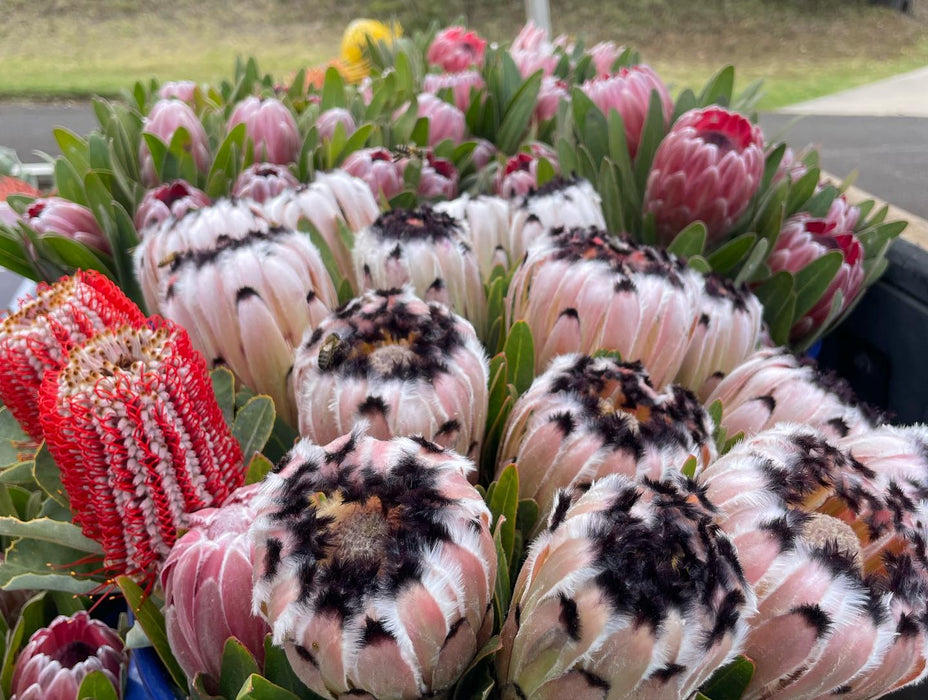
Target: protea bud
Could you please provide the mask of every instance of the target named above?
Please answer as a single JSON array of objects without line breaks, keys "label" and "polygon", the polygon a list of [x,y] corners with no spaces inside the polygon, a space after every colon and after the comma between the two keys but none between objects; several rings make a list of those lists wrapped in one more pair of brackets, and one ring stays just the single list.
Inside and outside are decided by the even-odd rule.
[{"label": "protea bud", "polygon": [[479,68],[483,65],[486,45],[486,41],[475,32],[466,30],[463,26],[458,25],[445,28],[438,32],[426,51],[426,59],[430,64],[439,66],[442,70],[452,73],[461,72],[475,66]]},{"label": "protea bud", "polygon": [[551,76],[545,76],[542,81],[533,116],[536,122],[543,122],[553,118],[557,115],[559,104],[570,101],[569,84],[562,80]]},{"label": "protea bud", "polygon": [[522,319],[528,323],[535,339],[536,372],[543,370],[555,355],[579,352],[590,354],[602,349],[618,351],[625,361],[641,361],[655,386],[660,388],[671,382],[681,366],[698,318],[698,275],[666,251],[611,237],[598,229],[555,230],[530,253],[513,275],[507,298],[507,319],[509,323]]},{"label": "protea bud", "polygon": [[356,130],[357,126],[350,112],[343,108],[335,108],[326,110],[320,114],[316,120],[315,125],[322,140],[331,140],[335,133],[337,125],[341,124],[344,130],[346,137],[351,135]]},{"label": "protea bud", "polygon": [[556,356],[548,368],[516,402],[504,430],[498,470],[514,461],[519,471],[520,498],[532,498],[539,504],[542,522],[553,509],[557,490],[587,489],[593,481],[611,473],[661,480],[678,473],[689,457],[695,457],[697,472],[716,457],[711,419],[693,394],[677,386],[657,393],[640,364],[619,362],[605,357],[595,359],[584,355]]},{"label": "protea bud", "polygon": [[468,456],[478,455],[486,416],[488,367],[485,354],[470,324],[438,303],[424,303],[410,289],[368,292],[336,311],[311,334],[295,354],[293,380],[301,435],[321,445],[349,432],[358,422],[367,421],[371,436],[381,439],[416,434]]},{"label": "protea bud", "polygon": [[66,360],[68,351],[106,328],[144,320],[144,314],[110,280],[95,271],[78,271],[73,276],[63,278],[53,285],[39,284],[34,299],[25,300],[17,311],[4,319],[0,325],[0,398],[26,432],[38,442],[43,436],[39,415],[38,395],[43,378],[47,372],[59,369]]},{"label": "protea bud", "polygon": [[557,172],[559,166],[555,152],[549,147],[542,144],[532,144],[528,152],[523,151],[509,158],[503,168],[498,171],[495,185],[497,195],[511,199],[526,195],[532,190],[538,188],[538,177],[537,170],[539,161],[543,158],[549,162]]},{"label": "protea bud", "polygon": [[233,197],[249,198],[259,203],[265,203],[285,191],[298,188],[301,184],[286,166],[269,163],[255,163],[242,171],[236,179],[231,191]]},{"label": "protea bud", "polygon": [[193,107],[195,106],[196,94],[198,87],[196,83],[188,80],[183,80],[179,81],[170,81],[163,84],[158,91],[158,96],[160,100],[177,99],[182,101]]},{"label": "protea bud", "polygon": [[11,207],[4,199],[0,199],[0,226],[16,227],[21,218],[18,212]]},{"label": "protea bud", "polygon": [[461,72],[436,74],[429,73],[424,77],[423,90],[427,93],[436,94],[443,89],[451,89],[453,93],[455,106],[464,113],[471,105],[471,95],[473,90],[481,90],[485,87],[485,83],[480,73],[475,70],[465,70]]},{"label": "protea bud", "polygon": [[[587,52],[591,57],[598,76],[603,78],[613,75],[613,67],[616,61],[622,53],[624,47],[618,46],[612,41],[600,42],[592,46]],[[641,66],[633,66],[633,68]]]},{"label": "protea bud", "polygon": [[669,124],[673,111],[673,101],[667,88],[658,76],[649,66],[642,64],[620,69],[616,74],[607,73],[607,77],[598,77],[581,85],[581,89],[607,117],[613,109],[621,116],[625,127],[626,140],[630,156],[635,157],[648,114],[652,92],[657,93],[661,103],[665,128]]},{"label": "protea bud", "polygon": [[512,43],[509,53],[519,70],[523,78],[527,78],[539,70],[546,76],[552,75],[557,67],[558,59],[554,52],[554,46],[548,41],[547,32],[542,28],[535,25],[530,19],[523,27]]},{"label": "protea bud", "polygon": [[228,638],[235,637],[253,654],[260,665],[264,657],[264,639],[270,629],[263,619],[252,614],[251,608],[254,549],[248,530],[257,514],[253,504],[261,485],[256,484],[240,488],[230,495],[221,508],[207,508],[191,514],[189,530],[175,544],[160,574],[165,600],[164,610],[166,630],[171,649],[189,679],[203,672],[218,680],[220,676],[223,647]]},{"label": "protea bud", "polygon": [[422,439],[397,438],[386,443],[354,432],[322,447],[301,440],[281,463],[282,471],[268,476],[252,532],[256,542],[254,608],[270,621],[276,644],[283,645],[294,670],[307,686],[326,699],[365,693],[377,698],[408,698],[437,696],[457,680],[489,634],[497,560],[489,529],[490,514],[479,493],[466,481],[471,462]]},{"label": "protea bud", "polygon": [[464,113],[458,108],[427,92],[421,94],[417,97],[418,113],[419,118],[427,118],[429,122],[429,134],[428,145],[434,147],[443,140],[450,139],[455,145],[464,142],[467,130]]},{"label": "protea bud", "polygon": [[134,223],[139,236],[143,237],[151,230],[156,228],[169,218],[179,219],[184,216],[187,212],[211,205],[211,200],[205,193],[182,180],[176,180],[146,191],[134,217]]},{"label": "protea bud", "polygon": [[433,209],[446,213],[456,219],[468,223],[465,231],[469,237],[469,243],[477,256],[481,274],[484,281],[488,280],[494,268],[500,265],[508,271],[510,263],[506,247],[508,243],[510,206],[508,200],[488,195],[471,196],[466,194],[455,199],[436,203]]},{"label": "protea bud", "polygon": [[476,255],[468,242],[467,223],[425,205],[413,210],[396,209],[384,213],[370,226],[358,234],[353,252],[356,276],[364,289],[395,289],[411,283],[417,295],[428,301],[436,301],[449,305],[455,312],[469,320],[476,328],[483,329],[486,322],[486,301]]},{"label": "protea bud", "polygon": [[534,540],[518,578],[502,636],[503,647],[496,659],[503,700],[554,698],[687,698],[718,667],[738,654],[746,632],[745,618],[752,610],[753,595],[744,581],[733,546],[715,523],[714,510],[697,486],[684,479],[636,482],[616,473],[600,480],[573,502],[566,492],[561,494],[547,530]]},{"label": "protea bud", "polygon": [[760,185],[765,165],[763,136],[760,129],[740,114],[716,106],[688,112],[678,119],[657,149],[647,183],[643,211],[654,215],[658,238],[663,243],[670,243],[677,233],[694,221],[701,221],[706,225],[710,244],[722,240],[745,210]]},{"label": "protea bud", "polygon": [[[190,140],[186,148],[192,156],[197,169],[201,172],[206,172],[210,164],[209,141],[204,127],[191,107],[183,101],[169,98],[157,101],[143,121],[143,134],[150,133],[169,146],[178,128],[185,128]],[[160,183],[159,174],[155,172],[153,158],[144,137],[141,141],[139,155],[142,181],[145,186],[151,188]]]},{"label": "protea bud", "polygon": [[86,611],[79,611],[70,617],[58,616],[49,625],[35,632],[19,655],[12,679],[12,700],[76,700],[83,677],[95,671],[102,672],[113,685],[120,698],[123,673],[128,661],[122,641],[117,632],[101,621],[91,618]]},{"label": "protea bud", "polygon": [[[420,163],[419,179],[416,192],[419,198],[429,200],[438,198],[445,200],[453,198],[457,195],[458,183],[458,173],[451,160],[436,157],[430,149]],[[410,162],[410,158],[404,158],[397,163],[404,171]]]},{"label": "protea bud", "polygon": [[358,150],[349,155],[342,164],[342,169],[349,174],[364,181],[378,201],[382,198],[389,200],[404,189],[403,169],[398,167],[397,160],[391,152],[384,148],[377,147]]},{"label": "protea bud", "polygon": [[110,244],[97,222],[93,214],[88,208],[66,199],[54,196],[35,200],[26,210],[22,221],[40,234],[56,234],[68,238],[105,253],[111,253]]},{"label": "protea bud", "polygon": [[858,402],[847,382],[832,373],[821,371],[807,361],[801,361],[785,348],[764,348],[756,352],[713,386],[713,379],[705,385],[702,396],[708,406],[719,399],[723,405],[722,425],[730,436],[742,431],[747,435],[756,434],[782,422],[798,423],[813,427],[832,439],[868,433],[879,419],[872,410]]},{"label": "protea bud", "polygon": [[494,144],[485,139],[478,138],[473,140],[476,145],[472,152],[472,161],[473,165],[478,171],[486,167],[496,156],[498,151]]},{"label": "protea bud", "polygon": [[292,113],[281,101],[275,98],[260,98],[256,96],[249,96],[236,105],[229,119],[228,126],[229,131],[240,123],[245,123],[247,138],[251,140],[254,146],[254,160],[286,165],[297,160],[302,143],[298,128]]},{"label": "protea bud", "polygon": [[178,530],[189,526],[189,514],[205,507],[221,505],[230,492],[242,484],[244,476],[241,451],[218,406],[202,356],[195,351],[185,330],[156,316],[148,321],[104,330],[70,351],[65,366],[47,374],[40,390],[41,423],[49,449],[61,471],[61,478],[69,497],[73,519],[87,537],[97,540],[104,549],[104,568],[145,580],[151,580],[178,537]]}]

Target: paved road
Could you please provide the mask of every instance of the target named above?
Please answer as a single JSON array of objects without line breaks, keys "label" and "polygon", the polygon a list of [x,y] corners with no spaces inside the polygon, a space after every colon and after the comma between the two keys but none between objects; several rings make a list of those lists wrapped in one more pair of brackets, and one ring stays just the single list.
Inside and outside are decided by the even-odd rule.
[{"label": "paved road", "polygon": [[79,134],[86,134],[97,126],[90,102],[52,102],[48,103],[0,102],[0,145],[14,148],[22,162],[38,162],[42,159],[35,153],[39,151],[53,155],[60,153],[52,132],[55,127],[65,127]]}]

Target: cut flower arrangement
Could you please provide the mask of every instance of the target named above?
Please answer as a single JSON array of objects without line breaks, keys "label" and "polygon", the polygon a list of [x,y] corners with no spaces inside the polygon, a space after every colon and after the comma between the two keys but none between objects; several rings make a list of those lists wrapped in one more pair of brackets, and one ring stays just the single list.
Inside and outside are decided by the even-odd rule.
[{"label": "cut flower arrangement", "polygon": [[635,53],[606,42],[588,48],[528,26],[506,48],[458,26],[404,38],[398,28],[362,20],[348,29],[342,59],[279,84],[246,61],[221,85],[139,83],[120,102],[94,101],[100,128],[85,137],[59,129],[53,194],[5,178],[0,206],[0,264],[41,283],[0,325],[0,535],[3,539],[0,692],[11,698],[655,698],[875,698],[925,678],[928,658],[928,428],[891,426],[803,354],[845,317],[886,267],[885,250],[906,224],[885,221],[886,210],[846,201],[842,185],[823,180],[816,153],[770,142],[750,118],[756,86],[735,97],[730,67],[699,92],[670,90]]}]

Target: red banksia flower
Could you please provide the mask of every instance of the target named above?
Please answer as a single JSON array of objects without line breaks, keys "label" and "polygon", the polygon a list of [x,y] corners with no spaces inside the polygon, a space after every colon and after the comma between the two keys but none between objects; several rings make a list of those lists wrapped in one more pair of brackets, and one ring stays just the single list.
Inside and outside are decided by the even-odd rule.
[{"label": "red banksia flower", "polygon": [[426,59],[430,64],[439,66],[442,70],[451,73],[456,73],[464,71],[474,66],[482,67],[484,60],[486,41],[475,32],[466,30],[464,26],[450,26],[438,32],[426,51]]},{"label": "red banksia flower", "polygon": [[220,504],[245,479],[241,451],[225,422],[214,394],[203,357],[194,350],[184,329],[155,316],[147,321],[102,331],[70,351],[66,365],[46,375],[40,391],[41,421],[48,447],[60,469],[62,481],[69,495],[73,518],[85,535],[103,545],[105,569],[143,580],[152,580],[178,537],[178,530],[189,527],[189,513]]},{"label": "red banksia flower", "polygon": [[426,74],[423,83],[423,90],[428,93],[436,94],[441,90],[447,88],[453,91],[455,107],[465,113],[471,103],[471,91],[484,89],[485,83],[480,73],[475,70],[467,70],[463,72],[435,74]]},{"label": "red banksia flower", "polygon": [[254,146],[254,160],[286,165],[297,160],[302,143],[298,127],[292,113],[281,101],[275,98],[262,99],[256,96],[249,96],[237,104],[229,118],[228,127],[229,131],[240,123],[245,123],[247,138],[251,140]]},{"label": "red banksia flower", "polygon": [[[205,129],[193,109],[183,101],[176,99],[162,99],[155,103],[148,115],[144,119],[143,134],[148,133],[155,136],[167,145],[170,144],[177,130],[182,127],[188,132],[190,138],[189,150],[199,171],[206,172],[210,164],[209,142]],[[141,142],[139,155],[142,181],[147,187],[153,187],[159,183],[159,176],[155,171],[153,158],[144,137]]]},{"label": "red banksia flower", "polygon": [[257,546],[253,608],[269,619],[276,644],[283,646],[295,672],[308,687],[323,697],[417,698],[439,696],[460,677],[491,632],[493,591],[498,560],[489,527],[491,515],[478,492],[466,481],[472,463],[421,438],[380,441],[357,432],[320,447],[303,439],[279,465],[280,472],[269,475],[258,506],[260,514],[251,530]]},{"label": "red banksia flower", "polygon": [[636,698],[687,699],[714,670],[739,653],[746,631],[745,619],[752,611],[753,595],[745,582],[733,546],[716,524],[714,509],[696,485],[684,479],[637,482],[615,473],[599,480],[580,498],[561,493],[547,529],[534,540],[518,578],[506,622],[501,632],[502,648],[497,657],[497,676],[504,700]]},{"label": "red banksia flower", "polygon": [[16,312],[7,316],[0,325],[0,398],[27,433],[37,441],[42,439],[43,433],[39,418],[38,396],[43,378],[46,373],[60,368],[67,361],[67,353],[71,348],[84,342],[97,333],[111,327],[145,320],[141,310],[113,283],[101,274],[93,271],[79,271],[70,277],[65,277],[51,285],[39,283],[35,298],[24,301]]},{"label": "red banksia flower", "polygon": [[285,191],[299,187],[300,183],[286,166],[269,163],[255,163],[241,172],[233,185],[231,192],[232,197],[241,197],[251,199],[259,203],[264,203]]},{"label": "red banksia flower", "polygon": [[69,200],[58,197],[50,197],[35,200],[26,210],[22,220],[39,234],[57,234],[106,253],[110,252],[110,244],[91,211],[87,208]]},{"label": "red banksia flower", "polygon": [[710,244],[722,240],[745,210],[760,185],[765,165],[763,136],[760,129],[740,114],[716,106],[688,112],[677,121],[657,149],[648,179],[644,201],[644,212],[654,214],[659,241],[666,244],[691,222],[701,221],[706,225]]},{"label": "red banksia flower", "polygon": [[121,697],[122,678],[127,659],[123,643],[116,631],[100,621],[89,617],[88,612],[80,611],[71,617],[59,616],[46,627],[35,632],[19,655],[12,680],[12,700],[77,700],[80,685],[85,676],[94,671],[103,672]]},{"label": "red banksia flower", "polygon": [[151,189],[146,192],[135,214],[134,223],[141,238],[149,231],[156,228],[169,218],[181,219],[187,212],[210,205],[212,201],[205,193],[182,180],[174,181]]}]

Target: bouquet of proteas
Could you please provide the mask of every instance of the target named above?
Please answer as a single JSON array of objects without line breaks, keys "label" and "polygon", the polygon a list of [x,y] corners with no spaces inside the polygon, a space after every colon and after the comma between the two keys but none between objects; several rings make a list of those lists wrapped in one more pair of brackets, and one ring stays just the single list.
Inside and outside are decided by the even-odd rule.
[{"label": "bouquet of proteas", "polygon": [[0,326],[0,527],[5,630],[0,691],[15,698],[139,697],[138,683],[192,698],[772,698],[877,697],[928,675],[927,429],[887,426],[840,381],[796,356],[839,322],[886,266],[886,247],[905,225],[843,197],[841,186],[822,181],[816,154],[769,143],[747,113],[756,89],[734,98],[732,70],[722,70],[699,95],[686,89],[675,98],[635,53],[606,43],[587,48],[527,26],[506,50],[459,26],[401,39],[397,27],[354,24],[343,56],[317,80],[303,70],[282,86],[248,61],[222,86],[137,84],[123,102],[94,101],[101,127],[85,137],[59,129],[54,195],[18,190],[0,208],[0,263],[41,284]]}]

